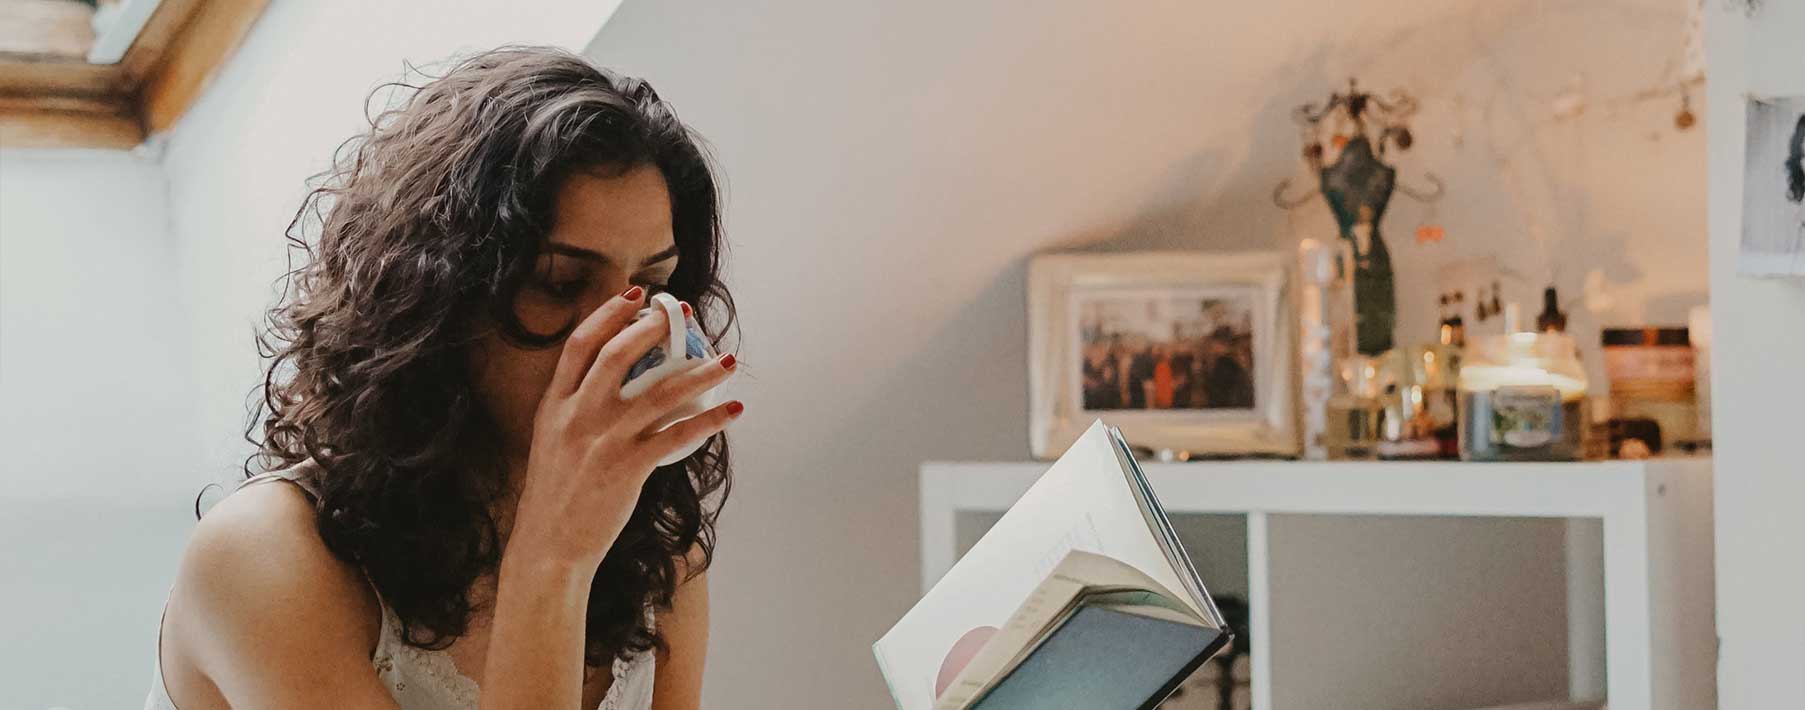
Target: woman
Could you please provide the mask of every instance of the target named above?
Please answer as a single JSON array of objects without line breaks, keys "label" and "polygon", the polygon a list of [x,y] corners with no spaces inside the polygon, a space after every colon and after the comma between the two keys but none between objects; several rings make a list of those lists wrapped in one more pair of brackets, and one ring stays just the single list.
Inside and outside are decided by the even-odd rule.
[{"label": "woman", "polygon": [[1152,378],[1153,388],[1153,409],[1170,410],[1173,406],[1175,387],[1174,369],[1172,362],[1172,349],[1164,344],[1154,344],[1153,349],[1155,360]]},{"label": "woman", "polygon": [[[634,321],[650,292],[666,291],[681,299],[716,341],[733,320],[733,302],[719,280],[722,243],[715,178],[699,144],[646,83],[606,73],[559,49],[507,48],[467,59],[374,120],[368,134],[346,145],[324,183],[310,194],[288,233],[310,258],[291,277],[263,344],[268,363],[252,468],[265,469],[208,513],[191,537],[164,615],[150,708],[568,708],[687,710],[698,706],[707,632],[706,571],[730,471],[723,429],[744,407],[730,401],[662,431],[651,423],[726,379],[736,367],[731,354],[666,379],[636,398],[622,399],[619,388],[630,366],[669,333],[662,312]],[[676,466],[654,464],[705,441]],[[299,237],[317,219],[317,243]]]}]

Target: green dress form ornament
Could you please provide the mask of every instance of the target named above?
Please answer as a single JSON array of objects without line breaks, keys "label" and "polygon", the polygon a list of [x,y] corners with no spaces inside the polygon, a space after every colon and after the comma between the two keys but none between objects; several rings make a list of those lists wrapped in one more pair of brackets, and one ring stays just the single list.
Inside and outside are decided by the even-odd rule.
[{"label": "green dress form ornament", "polygon": [[1397,306],[1392,265],[1379,225],[1394,190],[1396,177],[1395,169],[1380,162],[1367,138],[1358,136],[1350,139],[1334,163],[1324,165],[1320,171],[1320,189],[1337,221],[1341,238],[1350,241],[1355,257],[1354,292],[1356,316],[1357,349],[1363,355],[1377,355],[1393,348]]}]

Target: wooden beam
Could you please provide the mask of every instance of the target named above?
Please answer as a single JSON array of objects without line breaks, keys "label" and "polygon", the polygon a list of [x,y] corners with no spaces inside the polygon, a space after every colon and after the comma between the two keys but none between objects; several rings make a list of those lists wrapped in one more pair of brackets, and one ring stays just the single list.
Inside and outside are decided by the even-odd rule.
[{"label": "wooden beam", "polygon": [[139,94],[142,123],[149,134],[156,134],[173,126],[202,91],[218,69],[238,46],[269,0],[205,0],[187,23],[169,43],[161,61],[155,64],[144,77]]},{"label": "wooden beam", "polygon": [[129,149],[143,143],[144,133],[134,117],[79,111],[50,110],[38,108],[22,109],[10,106],[0,107],[0,148],[96,148]]},{"label": "wooden beam", "polygon": [[13,54],[0,54],[0,94],[74,94],[88,96],[124,95],[131,93],[132,83],[122,69],[115,65],[93,65],[81,60],[56,60]]},{"label": "wooden beam", "polygon": [[130,148],[141,143],[144,136],[129,83],[119,66],[90,65],[83,60],[60,60],[9,55],[0,57],[0,145],[9,148]]},{"label": "wooden beam", "polygon": [[26,111],[37,110],[63,112],[85,113],[135,118],[134,105],[126,96],[91,96],[68,94],[63,96],[58,94],[35,96],[0,93],[0,110]]},{"label": "wooden beam", "polygon": [[119,63],[133,82],[142,82],[153,68],[162,62],[170,46],[193,19],[206,0],[161,0]]}]

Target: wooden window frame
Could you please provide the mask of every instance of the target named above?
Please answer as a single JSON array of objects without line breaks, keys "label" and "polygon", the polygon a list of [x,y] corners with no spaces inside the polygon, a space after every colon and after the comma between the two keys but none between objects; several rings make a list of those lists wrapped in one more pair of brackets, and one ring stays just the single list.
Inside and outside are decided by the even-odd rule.
[{"label": "wooden window frame", "polygon": [[121,61],[110,65],[91,64],[81,60],[0,53],[0,148],[132,148],[173,126],[202,91],[206,83],[238,45],[269,0],[162,0]]}]

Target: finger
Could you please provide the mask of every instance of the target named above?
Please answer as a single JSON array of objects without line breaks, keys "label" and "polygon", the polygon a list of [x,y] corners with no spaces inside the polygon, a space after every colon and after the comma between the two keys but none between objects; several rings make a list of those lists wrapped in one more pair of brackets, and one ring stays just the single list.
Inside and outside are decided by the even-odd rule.
[{"label": "finger", "polygon": [[644,288],[635,286],[606,302],[579,323],[567,338],[553,377],[553,391],[565,394],[573,393],[578,389],[603,345],[625,328],[640,307],[645,295]]},{"label": "finger", "polygon": [[653,308],[651,314],[632,323],[603,345],[583,380],[580,390],[618,398],[623,381],[633,365],[646,355],[653,347],[665,341],[669,334],[668,318],[661,309]]},{"label": "finger", "polygon": [[670,376],[654,385],[636,398],[634,407],[625,415],[622,424],[630,430],[642,429],[665,417],[673,410],[693,400],[730,377],[737,368],[737,360],[731,353],[699,363],[687,370]]},{"label": "finger", "polygon": [[695,416],[676,423],[666,429],[644,436],[645,452],[655,461],[660,461],[673,454],[692,446],[706,438],[722,431],[743,413],[744,405],[737,399],[715,407]]}]

